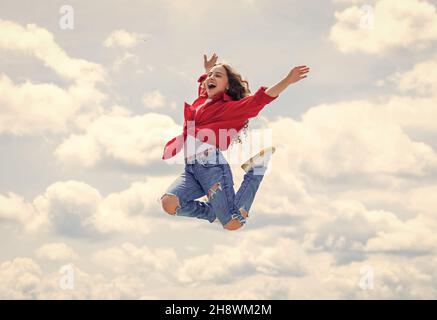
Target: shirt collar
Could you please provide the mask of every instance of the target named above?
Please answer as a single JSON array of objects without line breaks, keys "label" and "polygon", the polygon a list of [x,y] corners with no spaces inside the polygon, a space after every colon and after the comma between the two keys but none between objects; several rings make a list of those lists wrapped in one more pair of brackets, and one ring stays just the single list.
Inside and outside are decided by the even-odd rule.
[{"label": "shirt collar", "polygon": [[224,93],[222,95],[223,101],[232,101],[232,99],[228,94]]},{"label": "shirt collar", "polygon": [[[212,99],[212,102],[219,100],[222,100],[226,102],[228,101],[232,101],[232,99],[229,95],[224,92],[222,92],[222,93],[216,96]],[[207,99],[208,97],[206,93],[201,96],[203,96]]]}]

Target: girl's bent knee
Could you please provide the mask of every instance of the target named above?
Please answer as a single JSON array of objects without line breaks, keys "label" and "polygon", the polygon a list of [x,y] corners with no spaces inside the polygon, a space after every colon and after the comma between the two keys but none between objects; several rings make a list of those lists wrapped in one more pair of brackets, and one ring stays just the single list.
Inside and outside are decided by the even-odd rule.
[{"label": "girl's bent knee", "polygon": [[176,210],[179,205],[179,200],[177,196],[175,195],[166,194],[162,196],[161,201],[162,207],[165,212],[171,215],[175,215],[176,214]]}]

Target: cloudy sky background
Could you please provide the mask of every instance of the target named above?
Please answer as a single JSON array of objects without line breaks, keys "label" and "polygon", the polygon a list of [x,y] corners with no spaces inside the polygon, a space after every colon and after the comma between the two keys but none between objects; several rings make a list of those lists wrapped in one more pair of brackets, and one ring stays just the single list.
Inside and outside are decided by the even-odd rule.
[{"label": "cloudy sky background", "polygon": [[[437,298],[437,274],[437,182],[437,1],[396,0],[271,1],[263,0],[187,1],[121,1],[0,1],[0,298],[121,298],[142,299],[203,298],[290,299]],[[261,128],[272,133],[273,143],[281,144],[255,199],[247,226],[235,232],[224,231],[219,225],[180,217],[171,217],[161,211],[157,198],[184,168],[161,160],[162,145],[181,130],[183,102],[195,99],[197,77],[202,73],[203,53],[213,54],[237,68],[249,80],[252,91],[280,80],[293,66],[305,64],[312,68],[308,78],[288,88],[251,123],[251,129]],[[60,28],[61,8],[68,3],[74,10],[74,30]],[[236,190],[241,183],[243,172],[238,163],[232,164]],[[73,288],[62,285],[67,276],[74,275]]]}]

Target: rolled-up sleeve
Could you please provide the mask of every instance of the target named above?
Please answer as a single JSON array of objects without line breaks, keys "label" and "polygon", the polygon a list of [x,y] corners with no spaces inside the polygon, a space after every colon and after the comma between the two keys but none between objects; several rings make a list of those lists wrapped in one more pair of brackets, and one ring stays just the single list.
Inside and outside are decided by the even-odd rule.
[{"label": "rolled-up sleeve", "polygon": [[254,99],[256,103],[259,103],[265,105],[271,102],[277,98],[279,96],[273,97],[264,92],[268,89],[267,88],[266,86],[261,86],[253,96]]},{"label": "rolled-up sleeve", "polygon": [[262,85],[253,95],[249,96],[237,101],[233,102],[229,109],[230,113],[239,118],[251,118],[257,116],[260,111],[268,104],[275,100],[278,96],[274,97],[270,96],[266,93],[267,87]]},{"label": "rolled-up sleeve", "polygon": [[206,93],[204,88],[203,87],[203,83],[206,78],[207,78],[207,74],[205,73],[201,75],[198,79],[199,80],[197,80],[199,84],[198,89],[198,96],[199,96],[204,93]]}]

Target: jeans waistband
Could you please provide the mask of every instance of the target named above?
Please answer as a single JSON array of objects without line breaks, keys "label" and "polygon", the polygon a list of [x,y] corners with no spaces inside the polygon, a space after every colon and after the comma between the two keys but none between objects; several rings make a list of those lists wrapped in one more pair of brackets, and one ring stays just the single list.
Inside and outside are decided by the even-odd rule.
[{"label": "jeans waistband", "polygon": [[197,159],[202,159],[206,158],[211,155],[215,153],[217,155],[218,155],[220,150],[216,147],[212,147],[202,151],[204,152],[197,153],[191,156],[185,158],[185,163],[189,162],[192,164]]}]

